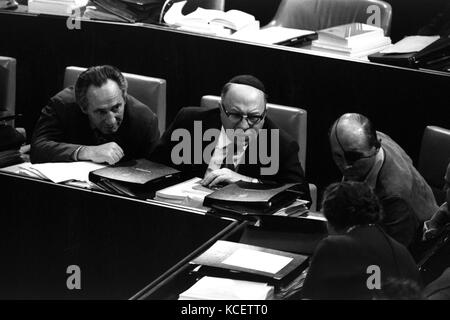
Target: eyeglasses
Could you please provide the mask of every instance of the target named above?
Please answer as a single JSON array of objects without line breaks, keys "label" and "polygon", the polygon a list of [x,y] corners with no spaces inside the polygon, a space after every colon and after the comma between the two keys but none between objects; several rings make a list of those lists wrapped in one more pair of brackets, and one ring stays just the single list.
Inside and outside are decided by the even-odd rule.
[{"label": "eyeglasses", "polygon": [[219,104],[226,115],[230,120],[234,122],[239,122],[243,120],[241,119],[245,119],[249,125],[253,126],[257,124],[264,119],[264,118],[266,114],[266,110],[264,110],[263,114],[259,115],[255,115],[251,114],[249,115],[245,115],[235,112],[230,112],[226,110],[225,106],[221,103],[219,103]]}]

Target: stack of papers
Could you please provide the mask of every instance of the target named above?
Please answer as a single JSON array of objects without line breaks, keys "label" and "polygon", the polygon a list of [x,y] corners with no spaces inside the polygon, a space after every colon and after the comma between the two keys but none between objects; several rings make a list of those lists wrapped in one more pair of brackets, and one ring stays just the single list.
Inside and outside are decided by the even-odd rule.
[{"label": "stack of papers", "polygon": [[205,276],[198,281],[189,289],[179,295],[179,300],[267,300],[273,298],[274,287],[265,283],[231,279]]},{"label": "stack of papers", "polygon": [[206,34],[209,34],[221,36],[227,36],[239,30],[247,29],[258,30],[259,28],[259,21],[256,20],[254,16],[238,10],[230,10],[226,12],[219,10],[198,8],[194,11],[186,15],[182,15],[182,11],[187,1],[182,1],[173,4],[169,10],[164,16],[164,22],[168,25],[183,30]]},{"label": "stack of papers", "polygon": [[200,184],[201,178],[197,177],[169,187],[161,190],[158,190],[155,195],[155,200],[179,204],[191,207],[200,208],[204,209],[203,203],[205,196],[215,191],[204,187]]},{"label": "stack of papers", "polygon": [[317,31],[318,35],[318,40],[312,42],[311,49],[331,53],[352,57],[365,57],[373,53],[378,52],[388,47],[391,43],[391,38],[384,36],[383,29],[375,26],[358,23],[353,23],[329,28]]},{"label": "stack of papers", "polygon": [[75,181],[89,182],[89,172],[105,167],[105,165],[84,161],[79,161],[77,162],[62,162],[48,163],[32,164],[28,162],[19,165],[19,169],[18,173],[21,174],[50,181],[58,183],[76,180]]},{"label": "stack of papers", "polygon": [[28,5],[28,12],[33,13],[41,13],[48,14],[63,15],[68,16],[72,15],[73,11],[79,9],[87,5],[88,0],[29,0]]}]

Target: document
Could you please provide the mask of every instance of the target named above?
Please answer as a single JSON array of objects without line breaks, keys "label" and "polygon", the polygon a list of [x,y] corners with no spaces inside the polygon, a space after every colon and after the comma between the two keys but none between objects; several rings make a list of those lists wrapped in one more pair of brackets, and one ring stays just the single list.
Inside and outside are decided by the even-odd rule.
[{"label": "document", "polygon": [[275,274],[281,270],[293,260],[293,258],[278,255],[269,253],[252,250],[244,249],[239,249],[231,255],[226,259],[222,262],[225,264],[239,267],[252,269]]},{"label": "document", "polygon": [[266,283],[256,282],[215,277],[205,276],[198,281],[189,289],[179,295],[179,300],[263,300],[270,299],[273,295],[274,287],[269,285]]},{"label": "document", "polygon": [[201,33],[211,34],[223,36],[227,36],[236,31],[248,28],[259,27],[259,21],[256,20],[254,16],[239,10],[230,10],[226,12],[220,10],[206,9],[199,7],[194,11],[186,15],[183,15],[182,10],[187,1],[182,1],[180,2],[174,3],[164,16],[164,22],[168,25],[179,29]]},{"label": "document", "polygon": [[215,271],[232,270],[235,275],[238,270],[244,276],[249,275],[249,281],[254,274],[263,279],[267,279],[268,282],[273,281],[280,281],[285,277],[295,270],[304,268],[307,264],[307,256],[292,253],[268,248],[221,240],[218,240],[215,244],[189,263],[210,267]]},{"label": "document", "polygon": [[439,39],[439,36],[407,36],[390,47],[380,52],[384,54],[389,53],[409,53],[416,52],[420,51],[432,43]]},{"label": "document", "polygon": [[26,174],[44,179],[49,180],[55,183],[59,183],[72,180],[89,182],[89,172],[105,167],[105,165],[95,163],[86,161],[78,161],[76,162],[66,162],[44,163],[36,164],[26,163],[19,165],[19,174]]}]

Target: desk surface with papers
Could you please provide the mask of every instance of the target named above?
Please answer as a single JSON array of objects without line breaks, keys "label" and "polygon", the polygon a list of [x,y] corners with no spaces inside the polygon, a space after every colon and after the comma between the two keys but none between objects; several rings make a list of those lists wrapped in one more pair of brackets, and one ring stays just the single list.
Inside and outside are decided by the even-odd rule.
[{"label": "desk surface with papers", "polygon": [[[56,164],[56,170],[51,170],[51,164],[37,166],[55,181],[49,181],[48,177],[37,176],[31,177],[31,173],[40,172],[29,163],[24,163],[0,169],[0,184],[7,186],[2,203],[1,229],[3,252],[9,262],[1,266],[2,282],[8,290],[4,291],[4,298],[67,298],[71,299],[114,298],[122,299],[131,297],[148,283],[166,281],[167,275],[176,274],[198,255],[214,244],[217,240],[224,239],[281,250],[310,254],[317,243],[325,235],[324,220],[313,215],[303,223],[295,217],[273,216],[274,220],[260,221],[260,225],[251,223],[235,221],[208,214],[208,208],[202,209],[149,199],[145,201],[77,187],[73,184],[67,185],[63,178],[57,176],[61,168]],[[83,291],[66,291],[64,276],[58,275],[58,269],[64,270],[70,266],[77,266],[83,271]],[[96,169],[86,167],[89,163],[66,163],[82,171]],[[183,286],[192,281],[183,277]],[[81,180],[87,174],[78,172]],[[284,229],[287,224],[291,230]],[[40,286],[46,290],[37,290]],[[180,294],[176,291],[169,294]]]},{"label": "desk surface with papers", "polygon": [[[19,298],[28,299],[128,299],[147,283],[155,279],[171,267],[203,246],[227,233],[238,224],[233,221],[211,216],[188,208],[173,207],[152,201],[143,201],[21,176],[1,171],[0,182],[3,187],[0,232],[0,245],[4,262],[0,266],[1,297],[7,299]],[[68,276],[67,271],[70,266],[80,267],[82,290],[68,290],[66,282]]]}]

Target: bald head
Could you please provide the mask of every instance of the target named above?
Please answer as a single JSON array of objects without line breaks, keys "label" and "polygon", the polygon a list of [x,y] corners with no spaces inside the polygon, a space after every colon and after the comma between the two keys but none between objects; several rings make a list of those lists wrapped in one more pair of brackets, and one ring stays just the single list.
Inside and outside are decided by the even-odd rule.
[{"label": "bald head", "polygon": [[[330,139],[333,135],[344,148],[344,150],[357,150],[361,151],[365,150],[369,150],[373,147],[379,148],[379,142],[377,138],[376,132],[372,124],[368,118],[363,115],[356,113],[346,113],[336,120],[331,129],[330,134]],[[350,149],[345,148],[346,146]]]},{"label": "bald head", "polygon": [[354,113],[347,113],[337,119],[331,128],[329,137],[334,161],[347,180],[359,181],[363,180],[374,163],[374,156],[380,147],[380,143],[377,138],[376,131],[368,118],[360,114]]}]

